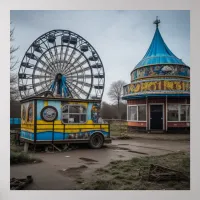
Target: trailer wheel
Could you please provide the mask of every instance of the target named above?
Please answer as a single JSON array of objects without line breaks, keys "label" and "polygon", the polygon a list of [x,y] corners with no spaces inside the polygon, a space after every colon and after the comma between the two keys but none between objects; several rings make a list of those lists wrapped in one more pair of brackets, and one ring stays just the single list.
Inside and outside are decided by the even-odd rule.
[{"label": "trailer wheel", "polygon": [[91,148],[96,149],[98,149],[102,147],[104,142],[104,138],[103,138],[102,134],[98,133],[94,133],[96,134],[93,134],[90,138],[89,144]]}]

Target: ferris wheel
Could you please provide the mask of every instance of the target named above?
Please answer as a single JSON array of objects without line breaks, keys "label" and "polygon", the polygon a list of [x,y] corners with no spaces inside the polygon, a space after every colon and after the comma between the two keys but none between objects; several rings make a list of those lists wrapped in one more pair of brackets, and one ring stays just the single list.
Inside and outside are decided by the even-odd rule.
[{"label": "ferris wheel", "polygon": [[45,92],[50,92],[54,95],[78,99],[101,99],[104,91],[105,75],[103,64],[98,54],[92,45],[81,36],[68,30],[52,30],[38,37],[31,45],[26,52],[20,66],[18,76],[18,83],[20,94],[22,99],[32,96],[40,95]]}]

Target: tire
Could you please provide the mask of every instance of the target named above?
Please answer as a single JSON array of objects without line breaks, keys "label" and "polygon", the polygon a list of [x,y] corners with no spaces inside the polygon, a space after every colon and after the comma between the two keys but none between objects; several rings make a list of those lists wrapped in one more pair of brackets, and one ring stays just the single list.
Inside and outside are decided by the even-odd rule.
[{"label": "tire", "polygon": [[100,133],[96,133],[94,134],[90,137],[89,146],[94,149],[98,149],[102,147],[104,143],[104,138],[102,134]]}]

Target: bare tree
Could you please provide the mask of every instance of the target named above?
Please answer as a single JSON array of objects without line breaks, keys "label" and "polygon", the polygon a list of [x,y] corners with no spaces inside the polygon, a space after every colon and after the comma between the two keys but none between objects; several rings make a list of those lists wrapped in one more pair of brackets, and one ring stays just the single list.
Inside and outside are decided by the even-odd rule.
[{"label": "bare tree", "polygon": [[127,84],[124,81],[120,80],[117,81],[112,83],[109,90],[108,95],[113,102],[116,103],[117,103],[118,113],[118,118],[121,116],[119,116],[120,114],[120,106],[121,98],[123,94],[123,86]]},{"label": "bare tree", "polygon": [[[116,104],[109,104],[106,102],[102,102],[101,106],[101,110],[100,113],[103,119],[114,119],[118,118],[118,111],[117,109],[118,105]],[[120,107],[119,105],[120,109],[119,108],[120,112],[120,115],[121,119],[122,119],[126,120],[127,118],[127,107],[126,103],[120,102]]]},{"label": "bare tree", "polygon": [[[18,89],[17,86],[17,74],[15,70],[17,69],[18,60],[16,60],[15,53],[19,48],[20,47],[17,47],[13,46],[12,42],[14,41],[14,28],[11,28],[10,31],[10,100],[12,101],[18,99],[19,95]],[[9,24],[12,25],[12,24],[13,23]]]}]

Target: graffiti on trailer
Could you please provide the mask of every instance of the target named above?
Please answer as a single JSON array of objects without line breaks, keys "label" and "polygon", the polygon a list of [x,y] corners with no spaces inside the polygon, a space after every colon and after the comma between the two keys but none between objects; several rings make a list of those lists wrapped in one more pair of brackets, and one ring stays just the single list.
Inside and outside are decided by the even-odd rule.
[{"label": "graffiti on trailer", "polygon": [[88,134],[90,133],[87,132],[83,133],[70,133],[68,137],[68,139],[88,139],[90,135]]},{"label": "graffiti on trailer", "polygon": [[140,78],[156,76],[168,75],[173,76],[182,76],[189,77],[190,75],[190,70],[189,68],[184,66],[170,65],[163,65],[157,66],[158,65],[154,66],[148,66],[137,69],[132,72],[131,76],[131,80],[134,80]]},{"label": "graffiti on trailer", "polygon": [[98,123],[99,116],[100,112],[99,114],[100,110],[100,104],[98,103],[94,103],[96,104],[93,104],[91,111],[91,116],[92,120],[94,123]]},{"label": "graffiti on trailer", "polygon": [[26,121],[32,122],[33,118],[33,105],[31,102],[28,107],[28,120]]},{"label": "graffiti on trailer", "polygon": [[144,92],[150,92],[148,91],[155,92],[170,91],[174,91],[178,93],[179,91],[188,92],[190,91],[190,83],[185,81],[175,81],[162,80],[158,81],[154,81],[144,82],[135,83],[124,86],[124,95],[128,94]]},{"label": "graffiti on trailer", "polygon": [[26,120],[26,109],[24,104],[22,107],[22,120],[26,121],[24,120]]}]

